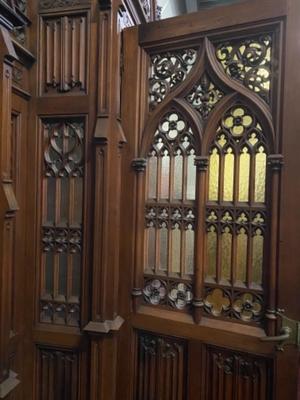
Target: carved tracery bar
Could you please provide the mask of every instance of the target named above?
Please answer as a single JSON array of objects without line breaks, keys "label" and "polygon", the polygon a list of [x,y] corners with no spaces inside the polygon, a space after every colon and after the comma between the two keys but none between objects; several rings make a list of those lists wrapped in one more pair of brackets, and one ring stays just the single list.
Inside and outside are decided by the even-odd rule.
[{"label": "carved tracery bar", "polygon": [[44,144],[43,203],[42,250],[42,263],[40,317],[42,322],[75,326],[79,325],[81,264],[82,256],[82,220],[83,198],[84,150],[84,121],[80,119],[74,120],[42,120]]}]

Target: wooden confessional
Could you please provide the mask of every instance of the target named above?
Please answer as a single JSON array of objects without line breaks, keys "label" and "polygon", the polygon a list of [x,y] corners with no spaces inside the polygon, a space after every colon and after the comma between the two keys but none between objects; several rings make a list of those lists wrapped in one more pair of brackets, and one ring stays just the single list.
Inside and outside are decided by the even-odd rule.
[{"label": "wooden confessional", "polygon": [[300,4],[298,0],[244,0],[160,21],[156,1],[149,0],[0,0],[0,172],[0,399],[21,400],[296,400],[299,370],[300,320],[299,292],[300,226],[299,131],[300,77]]}]

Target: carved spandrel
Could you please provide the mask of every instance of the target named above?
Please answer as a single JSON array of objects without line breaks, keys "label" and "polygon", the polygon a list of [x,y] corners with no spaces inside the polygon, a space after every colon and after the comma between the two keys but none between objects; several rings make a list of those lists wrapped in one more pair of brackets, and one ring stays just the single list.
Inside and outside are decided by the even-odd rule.
[{"label": "carved spandrel", "polygon": [[153,109],[177,86],[184,81],[195,63],[198,56],[197,50],[193,49],[182,49],[184,50],[169,51],[169,52],[152,55],[151,54],[150,61],[149,94],[150,108]]},{"label": "carved spandrel", "polygon": [[273,38],[271,34],[261,34],[261,35],[251,38],[224,41],[216,45],[216,54],[217,58],[223,67],[225,71],[230,77],[239,81],[245,86],[260,96],[268,103],[270,102],[270,94],[272,89],[271,85],[272,81],[272,72],[273,62],[272,58],[273,44]]}]

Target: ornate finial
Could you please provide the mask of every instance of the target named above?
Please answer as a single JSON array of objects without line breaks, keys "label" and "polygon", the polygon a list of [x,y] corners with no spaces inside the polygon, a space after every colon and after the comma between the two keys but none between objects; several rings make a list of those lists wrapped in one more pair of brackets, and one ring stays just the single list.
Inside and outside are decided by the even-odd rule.
[{"label": "ornate finial", "polygon": [[208,167],[209,161],[209,160],[207,156],[197,156],[195,157],[195,161],[194,163],[197,169],[197,170],[202,171],[206,171]]},{"label": "ornate finial", "polygon": [[147,164],[147,160],[143,158],[137,158],[133,160],[131,164],[132,168],[137,172],[144,172]]},{"label": "ornate finial", "polygon": [[275,171],[280,171],[284,163],[283,162],[283,156],[280,154],[273,154],[268,156],[268,163],[274,172]]}]

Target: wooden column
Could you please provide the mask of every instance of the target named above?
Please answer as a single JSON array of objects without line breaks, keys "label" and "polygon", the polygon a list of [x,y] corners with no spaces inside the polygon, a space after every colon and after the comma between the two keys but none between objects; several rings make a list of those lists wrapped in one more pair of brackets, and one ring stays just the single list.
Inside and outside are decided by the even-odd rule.
[{"label": "wooden column", "polygon": [[204,156],[195,157],[195,163],[197,170],[197,191],[196,200],[197,198],[198,211],[196,231],[196,247],[195,251],[196,255],[195,262],[195,269],[194,298],[193,302],[194,310],[194,319],[196,323],[199,323],[201,318],[201,309],[203,305],[204,268],[205,242],[203,239],[206,234],[205,218],[206,212],[206,184],[208,164],[209,162],[208,157]]},{"label": "wooden column", "polygon": [[118,116],[118,99],[119,92],[118,78],[120,71],[120,55],[118,51],[117,13],[111,1],[100,1],[99,7],[98,32],[99,37],[98,60],[98,76],[97,115],[94,133],[93,146],[94,178],[94,189],[93,260],[91,281],[92,293],[92,306],[90,312],[90,319],[84,329],[90,337],[91,366],[90,364],[90,400],[99,400],[116,399],[116,380],[118,343],[117,334],[123,323],[123,319],[118,315],[119,269],[119,229],[120,219],[121,163],[121,150],[125,140]]},{"label": "wooden column", "polygon": [[13,187],[11,159],[12,155],[11,142],[12,84],[12,61],[17,58],[10,36],[8,29],[4,26],[0,26],[0,133],[0,173],[1,177],[0,190],[0,298],[0,398],[5,398],[19,383],[15,373],[9,369],[9,361],[8,356],[10,335],[12,324],[12,313],[11,306],[12,286],[13,249],[14,235],[14,224],[15,214],[18,209],[18,206]]},{"label": "wooden column", "polygon": [[268,157],[268,164],[270,169],[271,187],[271,197],[272,205],[271,203],[270,234],[269,267],[267,270],[266,282],[267,281],[269,290],[268,291],[266,317],[268,322],[267,327],[267,331],[269,336],[275,335],[276,331],[276,324],[277,316],[276,318],[277,301],[276,297],[277,287],[277,282],[278,252],[277,248],[278,238],[279,216],[279,201],[280,179],[280,174],[283,163],[283,156],[279,154],[275,154]]},{"label": "wooden column", "polygon": [[144,228],[144,206],[145,202],[144,195],[144,174],[146,166],[146,159],[140,158],[132,160],[132,167],[135,171],[137,176],[136,177],[136,215],[135,222],[136,220],[135,233],[135,244],[134,267],[134,279],[132,292],[133,300],[133,305],[134,311],[137,311],[138,306],[141,302],[142,293],[143,285],[143,272],[142,268],[143,264],[143,260]]}]

